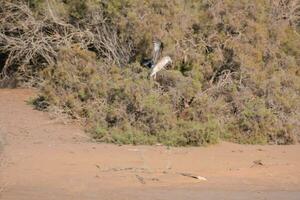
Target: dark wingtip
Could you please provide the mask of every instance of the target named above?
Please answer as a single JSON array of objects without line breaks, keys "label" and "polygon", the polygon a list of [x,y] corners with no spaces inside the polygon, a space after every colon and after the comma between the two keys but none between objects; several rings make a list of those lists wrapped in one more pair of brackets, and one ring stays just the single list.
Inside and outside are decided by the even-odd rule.
[{"label": "dark wingtip", "polygon": [[154,64],[153,60],[151,59],[145,59],[143,58],[140,63],[141,65],[148,68],[152,68]]}]

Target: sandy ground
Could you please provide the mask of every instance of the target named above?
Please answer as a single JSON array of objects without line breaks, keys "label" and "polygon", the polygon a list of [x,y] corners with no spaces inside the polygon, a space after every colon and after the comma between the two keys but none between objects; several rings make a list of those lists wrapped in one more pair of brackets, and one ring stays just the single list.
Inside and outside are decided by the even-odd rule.
[{"label": "sandy ground", "polygon": [[[26,102],[35,92],[28,90],[1,90],[0,91],[0,200],[62,200],[137,199],[156,200],[167,199],[267,199],[300,199],[300,145],[282,146],[255,146],[226,143],[208,147],[190,148],[169,148],[161,146],[121,146],[106,144],[98,144],[91,141],[80,127],[75,125],[65,125],[56,120],[51,120],[48,114],[34,110]],[[200,180],[182,175],[185,173],[204,177],[208,180]]]}]

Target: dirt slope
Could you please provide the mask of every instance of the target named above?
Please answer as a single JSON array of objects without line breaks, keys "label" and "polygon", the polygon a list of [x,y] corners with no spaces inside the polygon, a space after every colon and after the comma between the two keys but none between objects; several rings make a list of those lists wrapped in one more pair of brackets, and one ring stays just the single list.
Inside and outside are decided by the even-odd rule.
[{"label": "dirt slope", "polygon": [[[160,146],[151,147],[147,146],[121,146],[93,143],[77,125],[65,125],[56,120],[51,120],[47,113],[36,111],[24,101],[35,94],[32,90],[0,90],[0,200],[61,200],[70,199],[74,200],[115,199],[230,199],[300,199],[300,145],[286,146],[251,146],[226,143],[204,148],[168,148]],[[207,181],[201,181],[181,174],[188,173],[207,178]]]}]

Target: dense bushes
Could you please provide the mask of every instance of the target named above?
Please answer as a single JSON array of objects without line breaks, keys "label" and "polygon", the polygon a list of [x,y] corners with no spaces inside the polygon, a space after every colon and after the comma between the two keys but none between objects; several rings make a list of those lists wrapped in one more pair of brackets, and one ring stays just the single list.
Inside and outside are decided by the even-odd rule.
[{"label": "dense bushes", "polygon": [[[70,48],[62,49],[59,53],[58,61],[56,65],[50,66],[42,71],[40,76],[44,81],[41,88],[41,96],[33,102],[38,108],[45,109],[45,105],[55,106],[61,108],[63,112],[68,114],[74,118],[82,119],[86,119],[87,124],[87,128],[97,140],[119,143],[132,143],[136,144],[161,143],[172,145],[197,145],[217,142],[220,134],[220,125],[217,120],[209,120],[207,114],[203,114],[203,119],[197,116],[189,117],[179,117],[184,114],[185,108],[191,99],[200,90],[200,86],[195,83],[191,78],[182,76],[176,71],[171,71],[160,76],[167,76],[158,78],[165,82],[161,85],[153,80],[149,80],[147,70],[138,64],[133,64],[124,69],[111,66],[96,60],[94,54],[77,46]],[[189,108],[192,112],[193,108]],[[208,103],[206,99],[204,102]]]},{"label": "dense bushes", "polygon": [[[99,0],[79,1],[54,1],[50,4],[46,1],[30,0],[30,19],[34,19],[35,24],[42,24],[39,35],[52,39],[56,34],[49,34],[49,23],[52,30],[58,29],[57,34],[67,42],[50,45],[54,52],[51,56],[52,62],[46,62],[38,56],[21,63],[19,59],[14,60],[10,68],[24,80],[24,66],[27,72],[34,68],[33,82],[41,89],[40,95],[34,103],[42,109],[59,108],[63,113],[86,122],[87,129],[97,140],[118,143],[146,144],[161,143],[169,145],[198,145],[216,143],[220,138],[241,143],[259,143],[290,144],[300,141],[300,69],[299,4],[295,1],[261,1],[257,0],[227,1],[187,1],[183,0],[163,1],[118,0],[106,1]],[[142,57],[151,53],[151,42],[154,37],[160,38],[165,44],[164,54],[170,55],[174,61],[173,67],[159,73],[156,81],[148,79],[148,70],[137,64]],[[6,27],[14,27],[15,20],[0,24],[0,55],[15,55],[19,52],[24,52],[24,48],[10,48],[7,37],[15,40],[29,36],[40,40],[22,25],[20,35]],[[17,18],[17,26],[24,20],[31,26],[27,18]],[[3,7],[0,14],[7,15],[7,10]]]}]

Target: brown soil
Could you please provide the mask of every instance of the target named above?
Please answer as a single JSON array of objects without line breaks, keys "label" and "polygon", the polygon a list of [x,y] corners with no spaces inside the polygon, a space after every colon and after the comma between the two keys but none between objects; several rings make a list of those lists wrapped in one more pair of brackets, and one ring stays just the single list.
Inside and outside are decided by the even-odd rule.
[{"label": "brown soil", "polygon": [[[12,90],[2,89],[0,95],[0,199],[7,200],[56,200],[133,199],[250,199],[300,199],[300,145],[282,146],[275,146],[241,145],[224,142],[214,146],[194,148],[169,148],[162,146],[119,146],[108,144],[98,144],[90,140],[78,125],[64,125],[58,120],[51,120],[48,114],[34,110],[26,101],[34,95],[34,91],[19,89]],[[182,175],[182,173],[205,177],[207,181],[195,179],[191,177]]]}]

